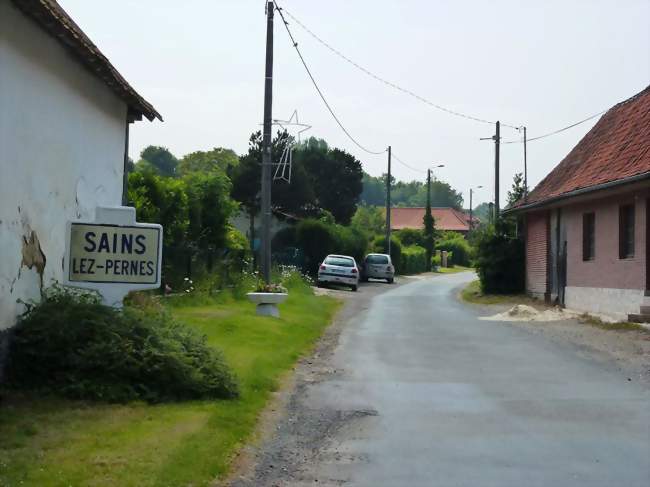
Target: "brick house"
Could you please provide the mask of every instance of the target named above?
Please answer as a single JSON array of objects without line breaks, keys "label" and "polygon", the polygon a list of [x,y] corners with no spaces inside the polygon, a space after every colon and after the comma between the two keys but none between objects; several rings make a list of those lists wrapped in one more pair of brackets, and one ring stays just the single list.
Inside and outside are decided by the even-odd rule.
[{"label": "brick house", "polygon": [[526,289],[529,294],[579,310],[604,313],[623,319],[648,321],[650,313],[650,261],[649,257],[650,207],[650,86],[638,94],[612,107],[557,166],[529,194],[505,212],[523,214],[525,221],[526,258]]},{"label": "brick house", "polygon": [[[436,230],[453,231],[460,233],[465,236],[469,230],[469,216],[463,212],[450,207],[434,207],[431,210],[435,223]],[[425,207],[410,207],[406,208],[391,208],[391,230],[398,230],[407,228],[416,229],[424,229],[424,225],[423,221],[425,213]],[[475,227],[479,219],[473,218]]]}]

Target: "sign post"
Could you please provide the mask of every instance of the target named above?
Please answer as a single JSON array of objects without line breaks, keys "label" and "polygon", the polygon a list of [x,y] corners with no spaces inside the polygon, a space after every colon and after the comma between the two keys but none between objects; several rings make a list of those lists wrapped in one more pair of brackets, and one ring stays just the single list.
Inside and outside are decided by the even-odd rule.
[{"label": "sign post", "polygon": [[163,230],[161,225],[136,222],[135,207],[97,207],[94,222],[74,221],[68,222],[66,234],[66,252],[64,260],[64,283],[69,286],[97,290],[102,296],[105,305],[121,308],[123,299],[130,291],[160,288],[161,282],[162,254],[162,244]]}]

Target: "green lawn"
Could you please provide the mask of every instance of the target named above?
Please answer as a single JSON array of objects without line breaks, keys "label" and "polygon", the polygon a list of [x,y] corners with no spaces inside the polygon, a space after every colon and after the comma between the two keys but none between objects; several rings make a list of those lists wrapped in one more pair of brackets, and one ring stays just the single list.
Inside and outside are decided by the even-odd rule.
[{"label": "green lawn", "polygon": [[518,304],[532,304],[536,303],[533,299],[523,294],[509,295],[483,294],[480,288],[480,280],[474,280],[461,291],[460,296],[464,301],[475,304],[484,304],[488,305],[493,304],[505,304],[509,303]]},{"label": "green lawn", "polygon": [[209,484],[226,472],[234,452],[251,436],[260,413],[282,376],[289,371],[298,358],[312,347],[334,315],[339,303],[330,297],[294,292],[281,308],[282,319],[256,317],[253,304],[235,301],[207,306],[174,308],[173,313],[180,320],[206,334],[211,344],[220,347],[241,381],[241,397],[237,400],[201,401],[156,405],[138,404],[120,405],[94,404],[56,399],[38,399],[10,394],[0,405],[0,486],[200,486]]}]

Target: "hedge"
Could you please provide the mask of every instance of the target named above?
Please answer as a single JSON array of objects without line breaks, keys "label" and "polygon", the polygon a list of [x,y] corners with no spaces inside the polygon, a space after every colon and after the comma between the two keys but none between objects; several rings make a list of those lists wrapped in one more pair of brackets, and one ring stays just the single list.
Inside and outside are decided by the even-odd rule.
[{"label": "hedge", "polygon": [[426,272],[427,268],[426,263],[426,250],[422,247],[414,245],[402,247],[400,270],[402,274],[414,274]]}]

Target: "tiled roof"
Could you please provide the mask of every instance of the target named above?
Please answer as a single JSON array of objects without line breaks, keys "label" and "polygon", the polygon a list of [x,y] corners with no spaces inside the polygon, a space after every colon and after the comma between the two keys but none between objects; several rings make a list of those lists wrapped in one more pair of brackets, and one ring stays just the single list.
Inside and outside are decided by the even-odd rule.
[{"label": "tiled roof", "polygon": [[[447,207],[445,208],[432,208],[432,213],[435,223],[435,228],[438,230],[469,231],[468,218],[466,214],[453,208]],[[411,207],[409,208],[391,208],[391,228],[397,230],[407,228],[424,229],[423,219],[425,214],[425,207]]]},{"label": "tiled roof", "polygon": [[128,105],[131,119],[140,119],[143,115],[152,122],[156,118],[162,121],[162,117],[151,104],[138,94],[120,74],[81,29],[55,0],[12,0],[16,7],[35,21],[44,30],[73,54],[79,62],[100,79],[120,98]]},{"label": "tiled roof", "polygon": [[616,105],[606,112],[595,125],[572,150],[529,194],[527,201],[521,200],[516,203],[513,208],[541,204],[547,200],[556,198],[573,192],[646,174],[650,174],[650,85],[638,94]]}]

